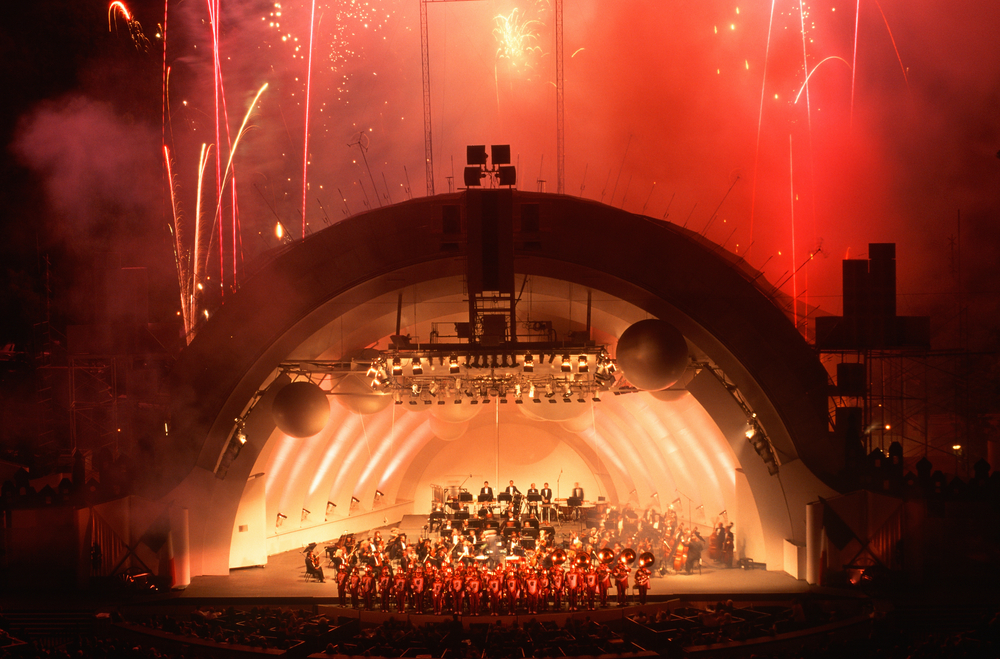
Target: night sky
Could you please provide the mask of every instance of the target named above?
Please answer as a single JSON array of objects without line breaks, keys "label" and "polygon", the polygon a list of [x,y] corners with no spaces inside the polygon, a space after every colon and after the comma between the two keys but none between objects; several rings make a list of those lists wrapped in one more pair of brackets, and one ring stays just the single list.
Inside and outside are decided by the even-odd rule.
[{"label": "night sky", "polygon": [[[868,242],[897,242],[900,315],[932,315],[934,347],[957,347],[958,305],[971,306],[971,343],[989,347],[998,324],[1000,172],[1000,59],[995,36],[1000,4],[990,0],[960,3],[889,0],[782,2],[565,0],[566,191],[686,226],[742,255],[785,291],[835,314],[840,312],[840,259],[866,256]],[[130,24],[117,9],[110,24],[106,2],[42,0],[8,6],[0,32],[2,174],[4,294],[0,342],[28,346],[31,323],[44,318],[43,256],[51,261],[52,316],[60,323],[94,322],[97,273],[108,264],[150,268],[152,321],[176,320],[180,305],[176,264],[192,272],[201,144],[209,144],[201,200],[200,274],[207,290],[195,313],[226,299],[260,254],[281,244],[275,225],[294,240],[302,235],[305,100],[309,78],[309,152],[304,216],[310,232],[371,207],[425,194],[418,1],[317,1],[309,69],[311,2],[221,1],[216,48],[208,2],[169,0],[165,41],[170,91],[164,99],[164,4],[146,1],[126,3],[138,24]],[[549,0],[485,0],[433,4],[428,8],[436,192],[446,192],[453,172],[461,180],[465,144],[510,143],[522,189],[556,192],[554,14]],[[231,176],[223,177],[244,114],[266,82],[233,155]],[[172,157],[174,201],[164,171],[164,144]]]}]

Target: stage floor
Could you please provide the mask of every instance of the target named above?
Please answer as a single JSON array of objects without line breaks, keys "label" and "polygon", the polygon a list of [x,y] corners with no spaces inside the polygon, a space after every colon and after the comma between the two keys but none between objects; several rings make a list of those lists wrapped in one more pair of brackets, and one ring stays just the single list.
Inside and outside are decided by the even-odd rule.
[{"label": "stage floor", "polygon": [[[335,598],[338,592],[332,569],[326,568],[326,583],[304,580],[304,554],[299,551],[291,551],[269,557],[267,566],[234,570],[228,575],[194,577],[190,585],[179,594],[184,598]],[[669,575],[651,579],[650,595],[658,599],[696,595],[712,599],[737,595],[769,595],[786,594],[790,596],[809,591],[810,587],[803,581],[795,579],[786,573],[756,569],[750,570],[719,568],[705,565],[700,574],[684,575]]]}]

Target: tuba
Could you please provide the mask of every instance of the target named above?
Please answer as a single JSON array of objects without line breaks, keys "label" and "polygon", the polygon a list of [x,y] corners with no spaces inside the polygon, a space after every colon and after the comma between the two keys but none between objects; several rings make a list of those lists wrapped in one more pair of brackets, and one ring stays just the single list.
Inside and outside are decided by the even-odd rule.
[{"label": "tuba", "polygon": [[618,561],[625,565],[630,565],[634,563],[637,556],[635,551],[630,548],[626,548],[620,553],[618,557]]},{"label": "tuba", "polygon": [[581,567],[581,568],[589,566],[591,564],[592,558],[588,552],[580,550],[575,556],[574,563],[577,567]]},{"label": "tuba", "polygon": [[565,563],[567,559],[566,552],[561,548],[556,548],[552,553],[550,557],[553,565],[560,566]]},{"label": "tuba", "polygon": [[655,559],[653,553],[649,552],[643,552],[639,557],[639,563],[640,567],[648,567],[654,565]]}]

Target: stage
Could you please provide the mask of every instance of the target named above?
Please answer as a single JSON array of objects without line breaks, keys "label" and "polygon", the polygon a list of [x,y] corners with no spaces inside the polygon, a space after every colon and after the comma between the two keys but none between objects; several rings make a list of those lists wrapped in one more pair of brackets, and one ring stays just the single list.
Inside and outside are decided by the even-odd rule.
[{"label": "stage", "polygon": [[[269,556],[267,566],[235,569],[227,575],[194,577],[188,587],[179,593],[179,597],[192,599],[267,598],[313,598],[333,600],[338,595],[334,571],[328,564],[325,554],[320,553],[326,577],[325,583],[305,579],[304,554],[301,550],[293,550]],[[650,581],[650,600],[661,601],[676,598],[713,600],[730,598],[747,599],[757,595],[776,596],[787,595],[789,599],[800,593],[809,592],[812,588],[804,581],[796,579],[784,572],[755,569],[725,568],[715,564],[705,558],[701,570],[690,575],[669,573],[665,576],[655,576]],[[382,527],[371,531],[379,530],[384,538],[388,538],[392,528],[399,528],[413,542],[420,534],[420,525],[425,519],[407,515],[401,525]],[[579,524],[568,523],[557,525],[557,539],[583,527]],[[358,533],[356,538],[361,539],[370,534]],[[324,543],[320,541],[318,551],[322,552]],[[630,588],[630,598],[636,593]]]}]

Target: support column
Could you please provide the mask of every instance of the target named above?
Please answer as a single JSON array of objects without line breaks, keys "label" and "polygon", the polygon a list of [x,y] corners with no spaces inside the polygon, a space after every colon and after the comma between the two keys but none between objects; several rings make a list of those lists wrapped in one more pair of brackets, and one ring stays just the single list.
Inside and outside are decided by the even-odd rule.
[{"label": "support column", "polygon": [[822,567],[821,563],[824,507],[821,502],[817,501],[807,504],[806,509],[806,580],[809,585],[816,585],[820,583]]}]

